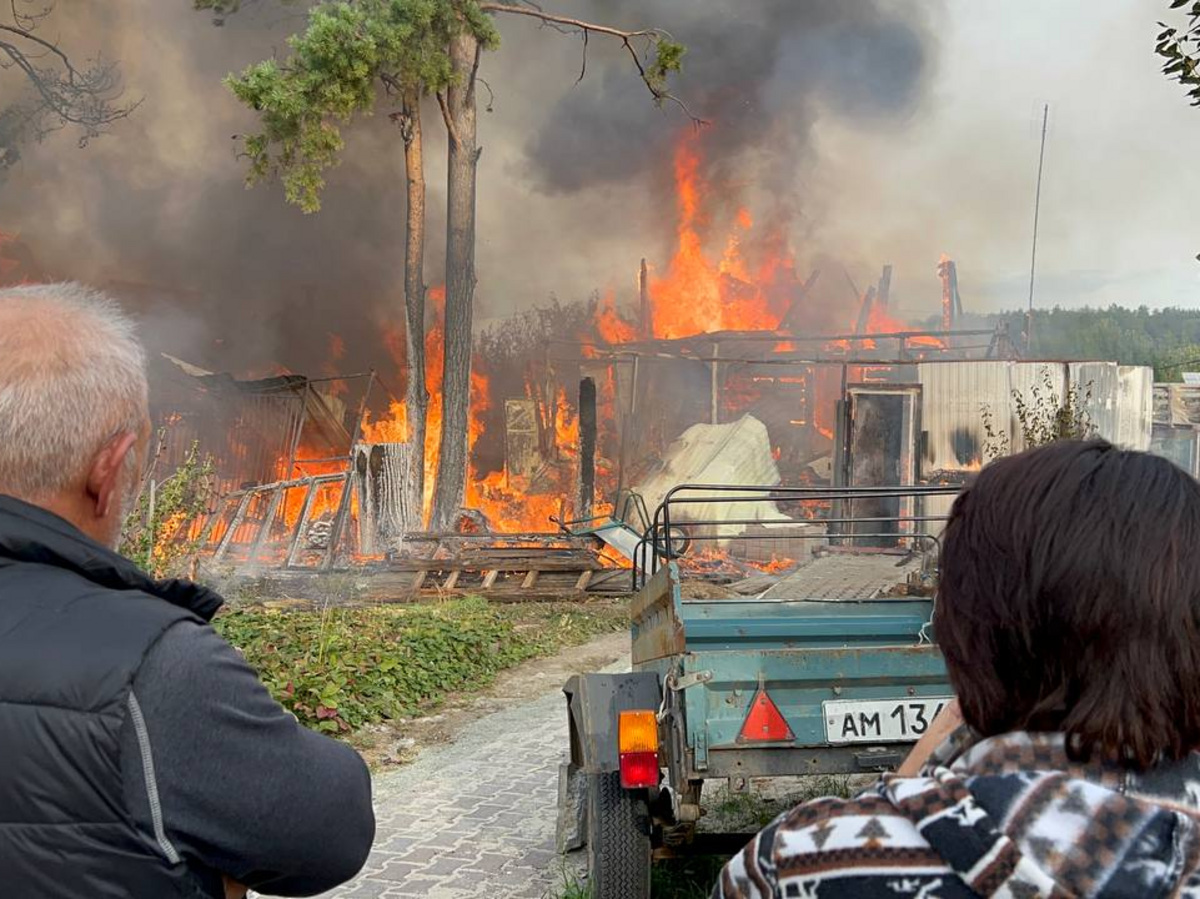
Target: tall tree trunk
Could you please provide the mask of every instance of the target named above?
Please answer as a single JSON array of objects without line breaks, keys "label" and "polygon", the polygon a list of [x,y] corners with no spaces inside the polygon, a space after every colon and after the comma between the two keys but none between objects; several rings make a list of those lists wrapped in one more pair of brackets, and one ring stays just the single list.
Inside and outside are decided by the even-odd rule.
[{"label": "tall tree trunk", "polygon": [[400,124],[405,148],[405,163],[407,186],[407,209],[404,281],[405,289],[407,387],[405,396],[408,438],[411,446],[405,482],[405,507],[420,516],[423,508],[426,422],[429,397],[427,387],[425,365],[425,300],[426,290],[423,280],[423,263],[425,236],[425,182],[419,88],[412,87],[403,92]]},{"label": "tall tree trunk", "polygon": [[476,144],[476,111],[475,78],[479,60],[480,44],[472,34],[464,33],[451,39],[450,54],[455,80],[446,92],[445,115],[449,135],[446,274],[445,341],[443,380],[443,415],[439,459],[431,528],[438,531],[453,527],[463,502],[467,469],[473,298],[476,281],[474,262],[476,222],[476,174],[479,151]]}]

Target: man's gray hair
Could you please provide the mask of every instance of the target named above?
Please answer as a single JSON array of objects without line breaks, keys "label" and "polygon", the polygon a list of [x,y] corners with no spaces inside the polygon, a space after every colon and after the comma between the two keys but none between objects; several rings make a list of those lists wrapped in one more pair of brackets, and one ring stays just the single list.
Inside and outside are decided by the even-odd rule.
[{"label": "man's gray hair", "polygon": [[77,485],[98,451],[118,433],[140,433],[147,419],[148,391],[144,352],[132,320],[105,294],[72,282],[0,288],[0,491],[33,502]]}]

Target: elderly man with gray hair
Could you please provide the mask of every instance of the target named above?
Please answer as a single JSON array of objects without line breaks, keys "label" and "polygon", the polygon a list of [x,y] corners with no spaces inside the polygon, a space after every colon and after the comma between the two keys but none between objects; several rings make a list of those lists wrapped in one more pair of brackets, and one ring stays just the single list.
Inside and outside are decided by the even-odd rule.
[{"label": "elderly man with gray hair", "polygon": [[24,899],[214,897],[242,895],[246,887],[276,895],[313,895],[350,879],[364,863],[374,835],[369,774],[352,749],[302,727],[273,700],[244,660],[207,623],[223,602],[216,593],[188,581],[155,581],[114,551],[125,516],[136,497],[150,432],[144,355],[131,322],[104,296],[76,284],[0,287],[0,885],[0,893]]}]

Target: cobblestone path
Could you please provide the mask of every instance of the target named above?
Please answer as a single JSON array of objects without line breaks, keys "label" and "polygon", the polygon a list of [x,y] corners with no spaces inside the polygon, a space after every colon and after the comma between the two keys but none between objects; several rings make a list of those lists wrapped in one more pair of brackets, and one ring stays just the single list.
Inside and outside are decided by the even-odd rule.
[{"label": "cobblestone path", "polygon": [[[378,776],[375,783],[378,830],[375,846],[361,875],[354,881],[327,895],[328,899],[356,899],[422,896],[432,899],[465,899],[471,897],[538,899],[560,895],[566,877],[574,878],[580,860],[562,858],[555,853],[555,836],[558,766],[565,758],[567,723],[561,684],[554,683],[542,697],[490,714],[466,726],[451,745],[426,749],[412,764]],[[604,670],[627,670],[627,658]]]}]

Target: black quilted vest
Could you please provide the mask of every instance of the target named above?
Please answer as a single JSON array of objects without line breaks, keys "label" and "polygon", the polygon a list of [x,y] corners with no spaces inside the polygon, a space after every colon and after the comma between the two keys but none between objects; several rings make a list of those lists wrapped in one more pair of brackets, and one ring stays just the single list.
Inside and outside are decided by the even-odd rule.
[{"label": "black quilted vest", "polygon": [[0,495],[0,896],[28,899],[157,899],[222,896],[219,875],[183,860],[171,864],[155,843],[138,832],[125,805],[120,734],[129,712],[127,702],[133,679],[150,647],[167,628],[184,619],[208,621],[222,602],[216,594],[187,582],[151,580],[133,564],[93,542],[59,517],[11,498]]}]

